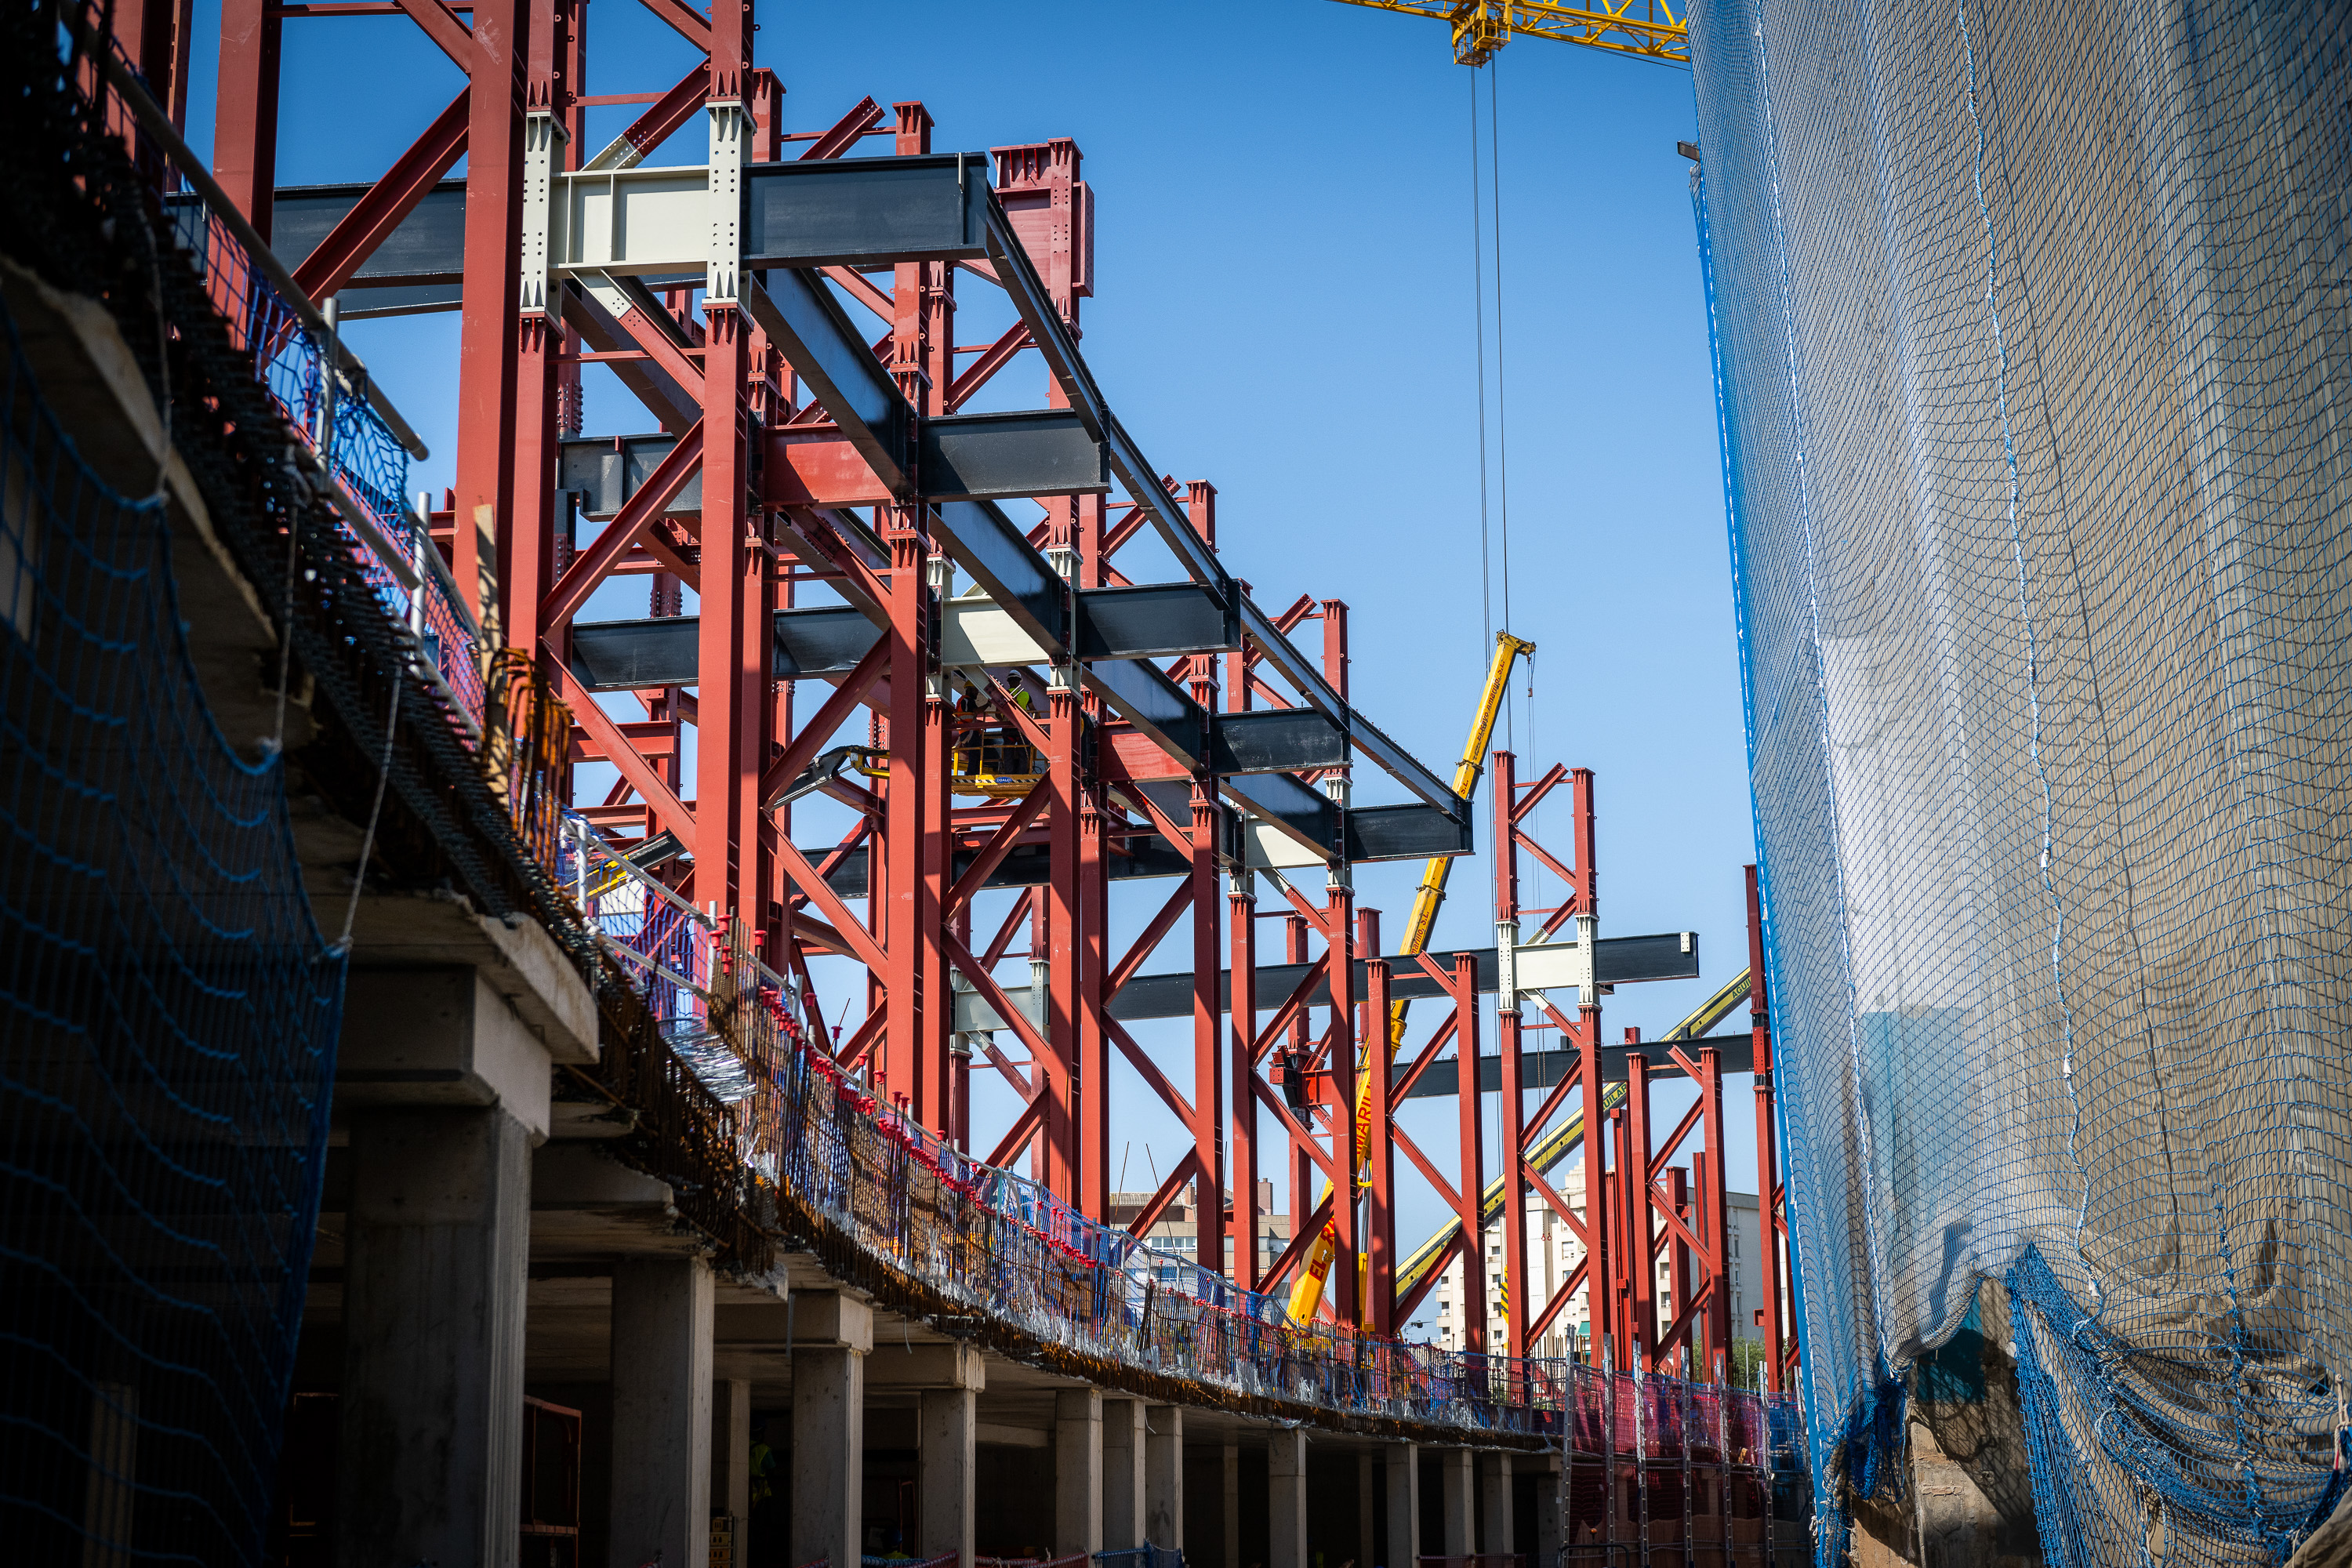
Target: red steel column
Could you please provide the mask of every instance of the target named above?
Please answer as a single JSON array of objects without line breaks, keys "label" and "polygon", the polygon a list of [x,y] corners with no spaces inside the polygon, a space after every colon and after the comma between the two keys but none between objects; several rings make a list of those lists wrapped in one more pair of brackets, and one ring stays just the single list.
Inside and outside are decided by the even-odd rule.
[{"label": "red steel column", "polygon": [[1093,1092],[1093,1086],[1078,1081],[1079,1055],[1078,922],[1080,918],[1079,815],[1082,786],[1078,765],[1081,718],[1072,669],[1057,669],[1047,704],[1050,752],[1046,784],[1053,792],[1045,810],[1049,853],[1049,878],[1044,902],[1048,949],[1047,1060],[1039,1064],[1048,1097],[1040,1140],[1045,1149],[1044,1182],[1050,1191],[1075,1204],[1078,1197],[1074,1122],[1081,1095]]},{"label": "red steel column", "polygon": [[278,134],[282,18],[270,0],[223,0],[213,163],[214,177],[264,239],[270,238]]},{"label": "red steel column", "polygon": [[[893,685],[894,702],[920,701],[919,793],[916,803],[919,883],[915,923],[906,935],[913,941],[916,995],[908,997],[911,1045],[893,1053],[891,1082],[921,1123],[945,1129],[950,1098],[949,1037],[952,1030],[952,995],[940,932],[951,868],[950,703],[943,685],[925,663],[921,679]],[[895,266],[892,373],[902,395],[922,418],[942,413],[946,381],[938,374],[940,314],[924,284],[937,264],[904,263]],[[895,154],[919,155],[929,153],[932,119],[919,101],[896,104]],[[924,562],[933,595],[950,570],[944,555],[929,552]]]},{"label": "red steel column", "polygon": [[1587,1259],[1586,1288],[1590,1342],[1587,1352],[1597,1364],[1604,1335],[1611,1336],[1618,1366],[1622,1366],[1623,1340],[1615,1321],[1608,1204],[1606,1200],[1606,1165],[1609,1120],[1603,1110],[1605,1088],[1598,1047],[1598,1010],[1588,1003],[1580,1006],[1578,1026],[1580,1099],[1582,1110],[1582,1165]]},{"label": "red steel column", "polygon": [[[1195,1071],[1193,1082],[1195,1156],[1200,1168],[1194,1182],[1198,1264],[1215,1272],[1223,1270],[1227,1229],[1223,1194],[1224,1106],[1219,1059],[1221,1005],[1219,981],[1223,960],[1217,845],[1219,813],[1209,780],[1199,780],[1192,789],[1191,905]],[[1207,707],[1213,710],[1213,689],[1209,689]],[[1244,1219],[1237,1198],[1235,1218]],[[1200,683],[1195,684],[1196,700],[1202,694]]]},{"label": "red steel column", "polygon": [[[1699,1211],[1697,1190],[1704,1179],[1705,1152],[1696,1150],[1693,1155],[1694,1171],[1673,1165],[1664,1173],[1668,1204],[1675,1216],[1704,1237],[1704,1216]],[[1668,1266],[1667,1316],[1671,1323],[1687,1310],[1698,1287],[1698,1261],[1679,1236],[1669,1233],[1665,1250]],[[1700,1322],[1696,1320],[1686,1324],[1680,1342],[1687,1354],[1684,1376],[1704,1379],[1705,1368],[1698,1344]]]},{"label": "red steel column", "polygon": [[193,6],[192,0],[119,0],[114,16],[115,35],[174,126],[184,129]]},{"label": "red steel column", "polygon": [[1390,966],[1381,959],[1376,911],[1365,911],[1360,942],[1366,957],[1364,1014],[1366,1039],[1370,1043],[1365,1136],[1367,1150],[1369,1207],[1365,1237],[1367,1317],[1371,1332],[1384,1338],[1396,1334],[1394,1275],[1396,1263],[1395,1158],[1393,1137],[1392,1066],[1388,1047],[1391,1006]]},{"label": "red steel column", "polygon": [[[1285,962],[1294,966],[1308,962],[1308,927],[1305,917],[1294,911],[1282,913],[1285,936]],[[1294,1014],[1286,1036],[1286,1048],[1295,1053],[1303,1051],[1307,1048],[1308,1032],[1305,1008]]]},{"label": "red steel column", "polygon": [[1731,1263],[1727,1219],[1727,1208],[1720,1053],[1712,1047],[1699,1051],[1696,1062],[1701,1070],[1703,1161],[1696,1157],[1692,1166],[1701,1225],[1693,1226],[1711,1255],[1706,1264],[1713,1278],[1713,1295],[1704,1313],[1706,1348],[1710,1357],[1720,1352],[1727,1356],[1732,1325]]},{"label": "red steel column", "polygon": [[1612,1343],[1620,1370],[1632,1371],[1642,1342],[1631,1302],[1633,1275],[1638,1252],[1629,1217],[1628,1173],[1632,1168],[1627,1113],[1622,1106],[1610,1118],[1613,1166],[1608,1176],[1608,1222],[1612,1227],[1613,1273],[1612,1282]]},{"label": "red steel column", "polygon": [[[542,636],[539,605],[555,579],[556,484],[560,431],[558,374],[565,338],[558,299],[525,301],[519,295],[518,305],[530,304],[515,321],[516,381],[514,445],[514,521],[510,531],[499,542],[497,574],[502,608],[500,621],[509,646],[537,653]],[[569,116],[573,89],[563,69],[567,23],[573,5],[563,0],[531,0],[527,72],[528,135],[553,140]],[[548,146],[550,170],[564,167],[564,154]]]},{"label": "red steel column", "polygon": [[704,350],[704,428],[696,788],[696,883],[698,900],[753,929],[761,921],[761,902],[757,872],[759,773],[767,753],[767,642],[761,625],[765,553],[757,538],[748,468],[748,409],[745,405],[750,321],[730,303],[708,307]]},{"label": "red steel column", "polygon": [[[1658,1333],[1655,1291],[1655,1224],[1651,1212],[1652,1188],[1646,1173],[1652,1142],[1646,1056],[1638,1050],[1628,1052],[1624,1152],[1622,1176],[1628,1238],[1629,1354],[1641,1354],[1645,1370],[1659,1371],[1654,1360]],[[1627,1029],[1627,1045],[1639,1045],[1639,1029]]]},{"label": "red steel column", "polygon": [[1228,1018],[1229,1059],[1228,1075],[1232,1110],[1229,1135],[1234,1247],[1231,1278],[1243,1289],[1255,1288],[1258,1243],[1256,1199],[1259,1173],[1257,1144],[1258,1107],[1255,1092],[1255,878],[1247,868],[1236,868],[1230,878],[1228,903],[1231,977]]},{"label": "red steel column", "polygon": [[1081,779],[1078,838],[1077,1008],[1080,1207],[1092,1217],[1108,1220],[1112,1173],[1108,1158],[1109,1048],[1107,1022],[1108,858],[1106,853],[1106,802],[1102,784],[1089,773]]},{"label": "red steel column", "polygon": [[499,604],[482,591],[514,523],[513,510],[520,279],[518,264],[523,166],[523,80],[531,17],[530,0],[479,0],[472,14],[473,49],[468,126],[464,262],[466,282],[461,310],[454,524],[454,574],[495,646]]},{"label": "red steel column", "polygon": [[934,1022],[926,1010],[929,992],[926,957],[937,959],[939,910],[927,904],[927,785],[931,783],[929,753],[935,728],[927,689],[931,672],[930,622],[931,590],[927,577],[930,548],[919,505],[887,506],[884,539],[891,556],[892,575],[889,596],[893,719],[889,727],[888,792],[883,833],[887,847],[886,879],[875,889],[887,906],[889,935],[884,951],[888,963],[883,980],[887,1009],[883,1060],[889,1091],[911,1094],[919,1079]]},{"label": "red steel column", "polygon": [[[1079,1207],[1092,1217],[1108,1221],[1112,1175],[1108,1149],[1110,1045],[1107,1019],[1108,863],[1106,842],[1108,805],[1103,784],[1095,768],[1082,765],[1079,794],[1077,952],[1078,1142]],[[1105,584],[1103,552],[1106,498],[1098,494],[1076,497],[1073,540],[1078,588],[1098,588]],[[1090,733],[1102,719],[1099,700],[1083,693],[1077,708],[1083,733]]]},{"label": "red steel column", "polygon": [[[1307,1222],[1313,1205],[1313,1172],[1309,1157],[1294,1137],[1286,1133],[1284,1147],[1289,1193],[1289,1207],[1294,1237]],[[1308,961],[1308,926],[1306,918],[1293,910],[1283,915],[1286,963],[1296,966]],[[1303,1060],[1308,1041],[1307,1008],[1297,1009],[1286,1033],[1285,1047],[1290,1054],[1286,1061]]]},{"label": "red steel column", "polygon": [[[1574,1040],[1579,1051],[1584,1133],[1585,1218],[1588,1236],[1587,1304],[1593,1357],[1597,1360],[1603,1335],[1609,1336],[1613,1364],[1621,1371],[1631,1365],[1615,1281],[1622,1262],[1612,1243],[1609,1195],[1605,1185],[1609,1119],[1603,1113],[1605,1085],[1601,1059],[1601,1010],[1598,988],[1580,987]],[[1597,930],[1597,877],[1591,770],[1573,769],[1570,773],[1575,879],[1572,916],[1580,942],[1590,943]]]},{"label": "red steel column", "polygon": [[[1515,994],[1497,994],[1497,1020],[1501,1125],[1499,1130],[1504,1202],[1501,1217],[1505,1276],[1503,1296],[1508,1354],[1515,1358],[1527,1356],[1530,1299],[1526,1237],[1526,1194],[1528,1190],[1522,1068],[1522,1021]],[[1495,914],[1498,941],[1507,932],[1516,946],[1518,910],[1516,756],[1506,750],[1492,754],[1490,779],[1494,814]]]},{"label": "red steel column", "polygon": [[1485,1246],[1480,1211],[1483,1196],[1483,1096],[1479,1089],[1480,1003],[1475,954],[1457,953],[1452,992],[1456,1019],[1457,1094],[1460,1158],[1457,1171],[1465,1332],[1464,1350],[1475,1353],[1486,1352],[1489,1294],[1485,1267]]},{"label": "red steel column", "polygon": [[[867,811],[868,884],[868,918],[874,941],[888,955],[897,938],[890,918],[892,911],[887,891],[891,885],[890,870],[894,858],[887,827],[890,798],[890,782],[886,765],[885,775],[869,781],[874,802]],[[869,967],[866,971],[866,1016],[893,1005],[885,976]],[[869,711],[869,744],[887,752],[891,743],[892,723],[887,715]],[[889,1076],[887,1063],[887,1023],[886,1019],[884,1037],[870,1043],[866,1061],[880,1068],[887,1084]]]},{"label": "red steel column", "polygon": [[[950,1041],[953,1029],[953,996],[942,933],[952,862],[950,766],[952,711],[942,677],[928,676],[922,683],[922,761],[921,838],[923,849],[919,905],[920,1033],[908,1089],[911,1092],[913,1114],[925,1125],[945,1131],[951,1095]],[[949,566],[944,555],[932,555],[929,563],[943,582]]]},{"label": "red steel column", "polygon": [[[1223,957],[1217,837],[1222,823],[1213,778],[1203,773],[1192,786],[1191,901],[1193,976],[1195,1156],[1201,1169],[1194,1184],[1198,1241],[1195,1259],[1203,1268],[1223,1271],[1228,1227],[1224,1193],[1225,1099],[1223,1091],[1220,976]],[[1214,657],[1202,655],[1186,660],[1190,695],[1204,714],[1215,714],[1219,697]],[[1213,552],[1216,548],[1214,486],[1197,480],[1188,487],[1188,520]],[[1246,1261],[1248,1239],[1254,1229],[1236,1194],[1237,1253]],[[1236,1117],[1248,1108],[1245,1085],[1239,1085],[1234,1099]]]},{"label": "red steel column", "polygon": [[1351,1327],[1361,1325],[1358,1198],[1360,1169],[1354,1145],[1355,1081],[1359,1050],[1354,975],[1356,945],[1354,892],[1344,858],[1334,867],[1327,890],[1325,915],[1328,954],[1330,1012],[1327,1035],[1331,1097],[1330,1141],[1334,1160],[1342,1178],[1332,1193],[1332,1216],[1338,1243],[1328,1279],[1336,1288],[1332,1302],[1335,1321]]},{"label": "red steel column", "polygon": [[1780,1183],[1777,1163],[1772,1047],[1758,868],[1751,865],[1745,868],[1749,978],[1749,1004],[1754,1070],[1758,1185],[1758,1253],[1767,1389],[1777,1394],[1784,1389],[1784,1372],[1781,1352],[1782,1286],[1776,1202]]},{"label": "red steel column", "polygon": [[[759,871],[759,778],[770,754],[769,632],[761,617],[768,603],[767,554],[758,532],[758,502],[752,488],[749,377],[751,323],[735,303],[736,279],[731,264],[710,274],[703,345],[703,457],[696,821],[698,895],[740,925],[757,931],[767,901]],[[751,58],[751,0],[720,0],[712,6],[707,119],[714,174],[726,139],[728,158],[740,165],[750,122],[742,97]],[[896,669],[920,669],[920,664],[901,661]]]}]

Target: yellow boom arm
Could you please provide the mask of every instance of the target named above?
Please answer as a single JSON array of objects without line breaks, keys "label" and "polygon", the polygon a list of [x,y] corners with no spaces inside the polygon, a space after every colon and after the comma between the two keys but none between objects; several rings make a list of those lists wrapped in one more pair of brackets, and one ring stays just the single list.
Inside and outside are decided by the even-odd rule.
[{"label": "yellow boom arm", "polygon": [[[1494,656],[1452,784],[1456,796],[1471,799],[1484,769],[1487,746],[1503,701],[1512,664],[1521,655],[1532,658],[1536,645],[1505,632],[1498,633]],[[1309,1322],[1319,1306],[1325,1280],[1338,1247],[1336,1215],[1312,1243],[1293,1289],[1287,1310],[1294,1321]],[[1444,899],[1453,858],[1434,856],[1427,862],[1407,924],[1402,952],[1407,956],[1423,952]],[[1360,1058],[1353,1121],[1353,1159],[1360,1171],[1370,1157],[1370,1065]],[[1381,1071],[1391,1069],[1406,1026],[1406,1003],[1393,1002]]]}]

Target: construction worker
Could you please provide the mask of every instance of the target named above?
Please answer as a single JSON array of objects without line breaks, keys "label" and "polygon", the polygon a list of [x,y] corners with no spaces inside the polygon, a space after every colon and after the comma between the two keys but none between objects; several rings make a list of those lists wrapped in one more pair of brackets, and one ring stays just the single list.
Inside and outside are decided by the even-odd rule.
[{"label": "construction worker", "polygon": [[953,771],[959,777],[977,776],[982,771],[982,756],[984,732],[978,722],[983,711],[983,701],[975,685],[967,679],[962,685],[954,708],[959,719],[955,743]]},{"label": "construction worker", "polygon": [[[1028,745],[1020,734],[1012,731],[1012,726],[1008,725],[1007,745],[1016,750],[1016,754],[1025,755],[1028,763],[1021,771],[1032,774],[1043,772],[1042,763],[1034,748]],[[1034,705],[1027,684],[1016,685],[1013,696],[1013,703],[1024,713],[1034,715]]]}]

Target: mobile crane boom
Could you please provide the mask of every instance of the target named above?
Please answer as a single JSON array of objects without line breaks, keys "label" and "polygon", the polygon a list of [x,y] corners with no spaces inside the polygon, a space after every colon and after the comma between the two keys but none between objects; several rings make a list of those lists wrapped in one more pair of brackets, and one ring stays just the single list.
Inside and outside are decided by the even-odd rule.
[{"label": "mobile crane boom", "polygon": [[[1465,800],[1471,797],[1485,769],[1487,748],[1505,695],[1512,665],[1521,655],[1533,658],[1535,645],[1504,631],[1497,634],[1492,662],[1453,782],[1454,792]],[[1325,1279],[1336,1254],[1338,1237],[1336,1219],[1328,1222],[1307,1251],[1286,1309],[1295,1321],[1310,1321],[1320,1303]],[[1433,857],[1427,862],[1407,924],[1402,952],[1408,957],[1424,952],[1446,889],[1453,857]],[[1360,1171],[1370,1154],[1370,1064],[1360,1060],[1352,1126],[1352,1158]],[[1408,1005],[1402,999],[1392,1003],[1381,1071],[1390,1071],[1405,1029]]]}]

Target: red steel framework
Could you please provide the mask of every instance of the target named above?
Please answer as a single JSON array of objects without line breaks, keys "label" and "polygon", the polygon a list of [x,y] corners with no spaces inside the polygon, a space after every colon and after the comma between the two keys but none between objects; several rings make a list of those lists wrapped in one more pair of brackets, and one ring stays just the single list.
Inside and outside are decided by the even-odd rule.
[{"label": "red steel framework", "polygon": [[[1572,1017],[1511,980],[1511,954],[1573,927],[1590,966],[1598,950],[1591,773],[1554,767],[1523,785],[1508,752],[1492,758],[1499,977],[1486,982],[1476,952],[1381,957],[1379,911],[1357,909],[1344,839],[1328,847],[1320,898],[1247,854],[1221,777],[1120,718],[1063,666],[1047,683],[992,676],[988,716],[960,708],[940,667],[941,587],[952,578],[924,491],[880,483],[827,388],[813,384],[714,268],[697,320],[693,289],[592,290],[532,269],[525,213],[552,172],[627,169],[698,119],[749,164],[843,159],[882,137],[896,157],[930,154],[933,123],[921,103],[860,101],[822,133],[783,133],[780,81],[752,63],[753,5],[643,3],[708,58],[662,92],[584,98],[585,0],[224,1],[215,136],[215,176],[266,237],[272,225],[282,27],[291,18],[406,15],[467,74],[468,84],[299,263],[295,277],[318,300],[342,290],[462,158],[466,164],[456,485],[429,521],[490,641],[532,652],[572,708],[572,761],[612,763],[621,782],[580,814],[623,845],[674,835],[679,891],[756,934],[767,963],[803,981],[803,1028],[924,1121],[969,1144],[970,1071],[999,1072],[1024,1106],[989,1159],[1017,1161],[1096,1217],[1110,1210],[1109,1061],[1118,1054],[1191,1132],[1191,1147],[1129,1224],[1140,1235],[1192,1188],[1203,1259],[1230,1254],[1236,1281],[1267,1290],[1292,1272],[1327,1221],[1338,1239],[1325,1310],[1383,1334],[1399,1331],[1437,1275],[1399,1296],[1395,1199],[1401,1154],[1457,1214],[1469,1348],[1528,1355],[1588,1281],[1600,1288],[1592,1324],[1617,1361],[1719,1376],[1731,1334],[1722,1099],[1725,1037],[1603,1047],[1599,983],[1588,966]],[[959,272],[1012,286],[989,260],[916,258],[890,264],[888,289],[850,265],[812,269],[890,325],[872,351],[918,422],[951,416],[1039,340],[1034,318],[980,345],[954,342]],[[994,149],[992,187],[1071,344],[1092,289],[1092,200],[1073,141]],[[642,721],[609,717],[573,671],[572,627],[594,589],[618,575],[647,576],[657,617],[698,595],[696,679],[637,689]],[[1168,674],[1209,715],[1297,707],[1310,674],[1276,656],[1276,639],[1319,621],[1322,683],[1347,701],[1348,606],[1304,595],[1260,629],[1178,656]],[[580,365],[606,363],[671,443],[593,540],[579,546],[557,473],[561,441],[580,432]],[[1574,1062],[1528,1111],[1526,1094],[1500,1094],[1507,1345],[1488,1347],[1484,1258],[1484,1094],[1475,1092],[1485,992],[1497,988],[1497,1081],[1521,1084],[1530,1041],[1552,1031]],[[770,667],[770,626],[803,584],[823,584],[869,612],[883,635],[811,710]],[[1133,586],[1115,563],[1161,500],[1101,487],[1047,497],[1030,540],[1075,592]],[[1760,914],[1749,869],[1749,965],[1764,1311],[1780,1350],[1766,1361],[1776,1391],[1790,1363]],[[1110,1010],[1178,922],[1190,921],[1193,1069],[1189,1086],[1171,1078]],[[849,835],[818,853],[794,845],[785,790],[864,712],[877,766],[821,786],[857,813]],[[133,61],[184,113],[191,0],[121,0],[115,26]],[[1157,836],[1184,864],[1138,941],[1115,955],[1107,943],[1112,857]],[[1370,1085],[1369,1156],[1359,1169],[1347,1155],[1357,1073],[1381,1055],[1399,983],[1432,984],[1444,1015]],[[1034,749],[1041,777],[1019,798],[957,805],[953,756],[983,726]],[[1459,1152],[1451,1175],[1398,1124],[1397,1107],[1449,1049],[1458,1068]],[[1547,1300],[1530,1299],[1527,1200],[1549,1207],[1585,1247],[1584,1262]],[[854,1032],[829,1031],[807,973],[812,951],[865,965],[867,1010]],[[1044,850],[1046,869],[976,947],[974,899],[1015,849]],[[1598,1207],[1572,1205],[1533,1159],[1551,1125],[1580,1110],[1583,1188]],[[1279,1173],[1298,1222],[1281,1257],[1259,1258],[1258,1180]],[[1651,1127],[1651,1080],[1662,1068],[1688,1075],[1699,1100],[1662,1142]],[[1573,850],[1556,858],[1525,826],[1538,805],[1565,784],[1573,805]],[[1161,481],[1202,547],[1217,546],[1216,489]],[[959,981],[1027,1050],[1025,1064],[955,1022]],[[1023,937],[1045,993],[1037,1022],[993,976]],[[591,153],[585,110],[615,101],[645,105],[621,139]],[[1519,904],[1522,852],[1562,879],[1569,896],[1549,910]],[[1291,981],[1284,994],[1260,994],[1260,921],[1273,920]],[[1293,774],[1349,811],[1347,759]],[[862,918],[827,877],[862,852],[868,892]],[[1049,353],[1048,405],[1069,408],[1072,374]],[[872,508],[867,547],[845,514]],[[699,512],[673,506],[698,475]]]}]

